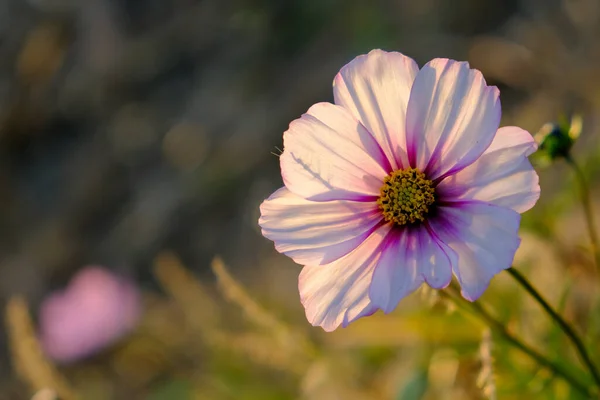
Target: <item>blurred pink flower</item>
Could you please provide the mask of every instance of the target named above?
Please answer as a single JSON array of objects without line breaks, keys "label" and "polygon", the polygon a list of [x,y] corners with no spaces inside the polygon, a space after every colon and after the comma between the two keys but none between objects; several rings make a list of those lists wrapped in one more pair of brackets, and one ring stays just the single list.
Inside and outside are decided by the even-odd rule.
[{"label": "blurred pink flower", "polygon": [[99,351],[116,341],[134,329],[141,312],[140,297],[137,287],[132,283],[99,266],[89,266],[78,272],[64,291],[53,293],[41,304],[40,317],[40,340],[48,356],[60,362],[73,362]]},{"label": "blurred pink flower", "polygon": [[510,266],[520,242],[518,231],[521,213],[531,208],[539,197],[538,176],[526,157],[537,149],[531,135],[518,127],[498,128],[501,114],[498,88],[487,85],[481,73],[469,68],[468,63],[444,59],[434,59],[419,69],[414,60],[401,54],[374,50],[345,65],[334,79],[334,104],[318,103],[291,124],[284,136],[284,150],[280,158],[284,186],[262,203],[259,222],[264,236],[274,241],[276,249],[304,266],[299,278],[300,296],[310,323],[330,331],[376,311],[391,312],[401,299],[417,289],[424,282],[433,288],[443,288],[449,284],[454,273],[462,288],[462,296],[473,301],[484,292],[493,276]]}]

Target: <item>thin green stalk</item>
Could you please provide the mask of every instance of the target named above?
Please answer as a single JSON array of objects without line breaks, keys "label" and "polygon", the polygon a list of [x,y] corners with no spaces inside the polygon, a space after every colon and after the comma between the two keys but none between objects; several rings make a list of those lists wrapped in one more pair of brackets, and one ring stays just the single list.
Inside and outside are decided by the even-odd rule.
[{"label": "thin green stalk", "polygon": [[542,296],[520,272],[514,268],[509,268],[507,271],[540,305],[546,312],[550,316],[553,321],[557,323],[573,344],[575,347],[578,355],[583,363],[589,370],[592,375],[594,380],[600,389],[600,375],[584,345],[583,342],[569,323],[564,320],[550,305]]},{"label": "thin green stalk", "polygon": [[494,331],[504,338],[507,342],[527,355],[541,365],[547,368],[557,376],[561,377],[571,385],[575,389],[588,396],[593,396],[595,392],[579,380],[561,365],[547,358],[542,354],[528,345],[512,334],[506,329],[503,323],[493,317],[485,307],[477,302],[468,302],[458,295],[449,293],[445,291],[440,291],[440,294],[453,302],[462,309],[480,318],[484,322]]},{"label": "thin green stalk", "polygon": [[568,154],[565,159],[569,165],[573,168],[580,188],[581,200],[586,221],[587,228],[590,239],[596,267],[598,272],[600,269],[600,243],[598,239],[598,234],[595,225],[594,213],[591,202],[591,193],[584,174],[582,170],[574,159]]}]

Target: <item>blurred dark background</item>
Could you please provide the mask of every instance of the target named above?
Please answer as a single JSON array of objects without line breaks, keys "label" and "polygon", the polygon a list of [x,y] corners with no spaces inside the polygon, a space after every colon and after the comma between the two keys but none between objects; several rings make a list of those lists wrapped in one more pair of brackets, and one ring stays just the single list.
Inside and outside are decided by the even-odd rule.
[{"label": "blurred dark background", "polygon": [[[258,204],[281,184],[277,155],[286,126],[317,101],[332,101],[331,83],[337,71],[354,57],[375,48],[400,51],[422,64],[437,56],[467,60],[501,90],[503,125],[515,124],[534,132],[544,123],[555,119],[560,112],[581,111],[586,122],[581,142],[593,144],[600,107],[600,2],[593,0],[377,0],[0,0],[0,301],[4,304],[16,293],[25,296],[35,321],[40,305],[51,292],[63,288],[77,271],[89,264],[101,265],[135,282],[145,293],[164,293],[152,272],[156,257],[168,249],[201,281],[213,282],[209,263],[218,254],[241,280],[287,294],[297,319],[302,320],[294,279],[300,269],[275,254],[271,242],[263,239],[257,226]],[[27,388],[15,377],[3,333],[0,373],[8,398],[27,398]],[[97,398],[133,398],[173,372],[172,366],[127,391],[101,392]],[[284,278],[260,272],[266,262],[286,271]],[[544,177],[550,190],[563,187]],[[247,398],[297,398],[282,395]],[[108,362],[101,356],[90,364]],[[173,394],[160,398],[189,398]],[[106,382],[123,379],[110,375]]]}]

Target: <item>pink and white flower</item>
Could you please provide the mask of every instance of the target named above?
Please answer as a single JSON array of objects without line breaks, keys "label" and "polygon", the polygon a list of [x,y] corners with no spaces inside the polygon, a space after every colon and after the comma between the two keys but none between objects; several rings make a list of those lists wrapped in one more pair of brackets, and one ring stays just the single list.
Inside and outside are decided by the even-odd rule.
[{"label": "pink and white flower", "polygon": [[142,312],[140,292],[134,283],[100,266],[88,266],[79,271],[73,278],[65,290],[52,293],[41,305],[40,314],[40,340],[47,355],[58,362],[67,363],[74,362],[98,352],[114,343],[132,331],[136,326]]},{"label": "pink and white flower", "polygon": [[531,135],[518,127],[499,127],[501,112],[498,88],[487,85],[481,72],[469,68],[468,63],[444,59],[434,59],[419,69],[414,60],[399,53],[374,50],[345,65],[334,79],[334,103],[317,103],[291,124],[284,136],[284,150],[280,158],[284,186],[262,203],[259,223],[264,236],[274,241],[276,249],[304,266],[299,276],[299,292],[309,322],[330,331],[378,311],[391,312],[400,300],[425,283],[436,289],[447,287],[453,274],[461,285],[463,297],[472,301],[480,297],[494,275],[510,267],[520,241],[518,234],[521,213],[531,208],[540,196],[538,177],[527,158],[537,147]]}]

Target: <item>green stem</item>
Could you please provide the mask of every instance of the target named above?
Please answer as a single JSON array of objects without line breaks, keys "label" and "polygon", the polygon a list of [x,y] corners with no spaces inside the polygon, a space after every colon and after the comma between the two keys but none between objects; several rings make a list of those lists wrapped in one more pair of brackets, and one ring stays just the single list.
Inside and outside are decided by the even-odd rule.
[{"label": "green stem", "polygon": [[[585,395],[591,396],[596,393],[579,380],[561,365],[547,358],[542,354],[528,345],[512,334],[506,329],[503,323],[493,317],[485,307],[477,302],[468,302],[458,295],[449,293],[445,291],[440,291],[439,293],[453,302],[462,309],[478,317],[486,323],[491,329],[504,338],[507,342],[527,355],[541,365],[546,367],[556,375],[561,377],[566,381],[571,384],[571,386]],[[470,304],[470,307],[465,304]]]},{"label": "green stem", "polygon": [[592,375],[594,380],[600,389],[600,375],[582,341],[570,324],[563,319],[550,305],[542,296],[520,272],[514,268],[509,268],[507,271],[540,305],[546,312],[550,316],[553,321],[557,323],[573,344],[582,362],[589,370]]},{"label": "green stem", "polygon": [[598,238],[598,234],[595,225],[594,213],[591,202],[591,194],[583,171],[576,162],[570,155],[566,155],[565,159],[569,165],[573,168],[579,185],[581,196],[581,200],[586,221],[587,228],[590,239],[596,267],[598,272],[600,268],[600,244]]}]

